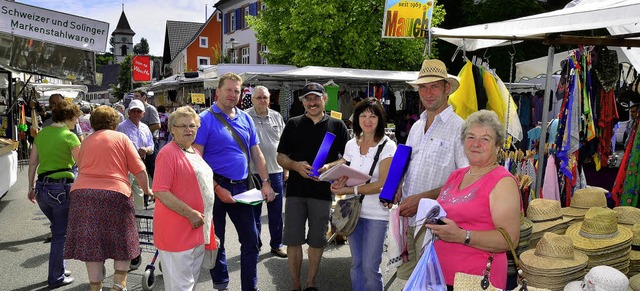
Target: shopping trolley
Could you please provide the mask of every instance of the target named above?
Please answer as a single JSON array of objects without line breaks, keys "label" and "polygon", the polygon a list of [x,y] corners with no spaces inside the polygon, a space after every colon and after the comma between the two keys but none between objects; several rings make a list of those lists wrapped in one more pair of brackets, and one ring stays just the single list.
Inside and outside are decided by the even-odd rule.
[{"label": "shopping trolley", "polygon": [[[153,209],[147,210],[137,210],[136,213],[135,218],[139,236],[139,240],[141,249],[141,253],[144,252],[155,253],[150,264],[146,266],[142,280],[142,284],[143,290],[148,291],[152,290],[155,282],[155,277],[154,273],[155,269],[155,265],[158,255],[158,250],[154,247],[153,236]],[[141,264],[141,255],[131,261],[130,269],[137,269]],[[162,267],[159,261],[158,264],[159,270],[162,271]]]}]

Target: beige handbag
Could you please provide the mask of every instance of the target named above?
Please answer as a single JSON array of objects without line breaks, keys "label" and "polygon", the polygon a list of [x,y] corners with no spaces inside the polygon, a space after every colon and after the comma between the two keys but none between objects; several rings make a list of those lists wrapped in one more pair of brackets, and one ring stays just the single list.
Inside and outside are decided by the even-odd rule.
[{"label": "beige handbag", "polygon": [[[487,266],[483,272],[483,276],[474,275],[458,272],[455,274],[453,287],[455,291],[478,290],[483,290],[496,291],[503,290],[490,285],[489,275],[491,270],[491,264],[493,260],[493,253],[491,253],[488,260]],[[519,285],[513,290],[526,291],[543,291],[548,289],[535,288],[527,286],[527,281],[522,275],[518,258],[513,245],[510,235],[502,228],[496,229],[500,232],[508,243],[511,252],[513,256],[518,273],[518,281]]]}]

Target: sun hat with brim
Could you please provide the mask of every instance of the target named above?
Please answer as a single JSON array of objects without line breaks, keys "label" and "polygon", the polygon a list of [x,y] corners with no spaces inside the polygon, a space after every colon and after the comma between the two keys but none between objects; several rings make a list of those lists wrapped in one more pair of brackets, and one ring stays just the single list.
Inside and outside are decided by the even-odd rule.
[{"label": "sun hat with brim", "polygon": [[567,224],[571,220],[562,216],[560,201],[548,199],[533,199],[529,204],[527,211],[527,217],[533,222],[533,233],[539,233],[558,225]]},{"label": "sun hat with brim", "polygon": [[415,88],[417,88],[419,84],[423,84],[430,83],[443,80],[450,84],[450,90],[449,94],[451,94],[457,90],[460,84],[458,78],[455,76],[448,74],[445,64],[441,61],[436,59],[428,59],[423,61],[421,69],[419,72],[418,79],[414,81],[408,81],[407,83],[411,85]]},{"label": "sun hat with brim", "polygon": [[633,235],[631,242],[631,245],[630,260],[635,261],[640,261],[640,224],[634,224],[631,228]]},{"label": "sun hat with brim", "polygon": [[570,238],[566,236],[552,233],[545,233],[541,240],[539,241],[534,250],[530,250],[523,252],[520,256],[521,265],[541,270],[562,270],[571,269],[582,266],[583,268],[587,266],[588,256],[582,252],[574,249]]},{"label": "sun hat with brim", "polygon": [[[552,290],[561,290],[568,283],[572,281],[576,281],[582,279],[587,272],[583,269],[579,271],[574,273],[561,276],[552,276],[532,275],[525,272],[523,275],[527,280],[527,285],[532,287],[545,288]],[[517,288],[513,290],[518,290]]]},{"label": "sun hat with brim", "polygon": [[640,291],[640,274],[639,274],[632,276],[629,280],[629,288],[633,290],[634,291]]},{"label": "sun hat with brim", "polygon": [[628,226],[638,223],[640,223],[640,208],[638,208],[630,206],[619,206],[612,209],[617,212],[618,218],[618,222],[619,224],[630,225]]},{"label": "sun hat with brim", "polygon": [[616,269],[608,266],[596,266],[589,271],[585,276],[582,281],[575,281],[566,285],[564,289],[566,291],[581,291],[585,290],[604,291],[629,291],[629,280],[623,273]]},{"label": "sun hat with brim", "polygon": [[606,208],[593,207],[586,212],[584,221],[572,225],[566,230],[566,235],[572,239],[574,247],[579,250],[594,251],[605,251],[610,249],[614,249],[631,242],[632,234],[631,230],[621,227],[619,228],[617,222],[617,216],[616,212],[610,209]]},{"label": "sun hat with brim", "polygon": [[598,187],[589,187],[591,188],[580,189],[576,190],[571,198],[571,202],[569,207],[562,208],[562,213],[567,216],[571,216],[576,217],[583,216],[589,208],[594,207],[600,207],[607,208],[606,195],[606,190]]}]

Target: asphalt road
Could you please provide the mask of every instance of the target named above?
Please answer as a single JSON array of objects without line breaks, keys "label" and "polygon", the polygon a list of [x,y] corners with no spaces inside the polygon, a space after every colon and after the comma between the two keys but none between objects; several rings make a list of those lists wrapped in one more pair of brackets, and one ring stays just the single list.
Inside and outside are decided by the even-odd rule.
[{"label": "asphalt road", "polygon": [[[49,231],[49,223],[38,207],[27,200],[27,165],[19,170],[17,182],[0,201],[0,290],[48,290],[46,281],[48,264],[49,243],[43,243]],[[348,245],[329,245],[325,250],[317,279],[317,287],[321,290],[351,290],[349,274],[350,262],[350,253]],[[265,291],[292,289],[287,260],[272,255],[267,245],[260,253],[258,265],[258,288]],[[240,248],[235,230],[231,221],[227,218],[227,255],[229,263],[230,279],[229,291],[240,290]],[[56,290],[89,290],[87,272],[83,262],[71,260],[67,262],[67,269],[72,272],[77,281]],[[142,290],[142,282],[145,266],[151,262],[153,254],[144,252],[141,268],[129,272],[127,283],[129,290]],[[204,269],[199,278],[197,290],[213,290],[209,273]],[[110,290],[113,283],[113,261],[106,261],[107,275],[103,283],[103,290]],[[164,290],[161,271],[156,270],[155,274],[156,282],[153,290]],[[402,280],[395,280],[388,290],[401,290],[404,283]],[[268,226],[264,224],[261,236],[263,242],[269,242]],[[307,262],[306,247],[303,264],[303,283],[306,276]],[[385,283],[391,278],[392,274],[384,274]],[[267,214],[266,206],[263,210],[263,215]],[[266,216],[262,220],[266,222]]]}]

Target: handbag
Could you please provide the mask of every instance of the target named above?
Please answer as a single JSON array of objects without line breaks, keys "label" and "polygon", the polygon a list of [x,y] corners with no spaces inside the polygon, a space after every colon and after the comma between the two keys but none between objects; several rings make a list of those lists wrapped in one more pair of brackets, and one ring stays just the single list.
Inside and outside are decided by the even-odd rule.
[{"label": "handbag", "polygon": [[[337,201],[336,206],[332,214],[331,223],[332,227],[335,227],[335,231],[332,238],[336,235],[349,236],[354,230],[357,224],[360,214],[364,195],[356,194],[348,198]],[[373,173],[381,152],[387,141],[386,139],[378,148],[369,172],[370,177]],[[365,184],[370,182],[370,180],[365,183]]]},{"label": "handbag", "polygon": [[[455,290],[486,290],[493,291],[502,290],[491,285],[490,282],[489,277],[491,269],[491,264],[493,260],[493,253],[491,253],[488,259],[488,262],[482,276],[475,275],[459,272],[455,273],[454,282],[453,286]],[[532,287],[528,287],[526,279],[522,275],[518,258],[513,245],[510,235],[502,228],[496,229],[499,231],[508,243],[511,252],[514,258],[515,264],[518,271],[518,281],[519,285],[513,290],[526,291],[537,291],[548,290]]]},{"label": "handbag", "polygon": [[252,173],[250,167],[251,159],[248,150],[246,146],[238,134],[230,125],[226,119],[220,113],[216,113],[209,107],[209,112],[215,116],[222,124],[225,128],[230,134],[236,142],[247,158],[248,176],[247,175],[248,183],[248,189],[258,188],[257,187],[260,183],[256,181],[256,177]]}]

